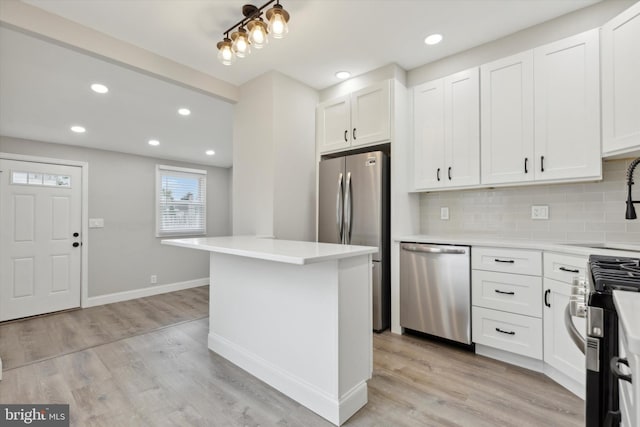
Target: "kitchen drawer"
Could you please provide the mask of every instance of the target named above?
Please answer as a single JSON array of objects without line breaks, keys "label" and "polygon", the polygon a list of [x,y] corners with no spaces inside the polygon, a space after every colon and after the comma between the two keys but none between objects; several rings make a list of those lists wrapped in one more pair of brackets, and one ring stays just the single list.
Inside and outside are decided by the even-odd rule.
[{"label": "kitchen drawer", "polygon": [[472,269],[540,276],[542,273],[542,253],[538,251],[515,249],[494,248],[484,247],[472,247]]},{"label": "kitchen drawer", "polygon": [[571,284],[574,278],[584,279],[586,276],[586,271],[588,259],[586,257],[545,252],[543,257],[544,259],[544,277]]},{"label": "kitchen drawer", "polygon": [[473,306],[472,311],[472,318],[473,342],[491,347],[541,360],[543,355],[542,346],[542,319]]},{"label": "kitchen drawer", "polygon": [[532,276],[476,270],[472,270],[472,305],[540,318],[542,314],[542,277]]}]

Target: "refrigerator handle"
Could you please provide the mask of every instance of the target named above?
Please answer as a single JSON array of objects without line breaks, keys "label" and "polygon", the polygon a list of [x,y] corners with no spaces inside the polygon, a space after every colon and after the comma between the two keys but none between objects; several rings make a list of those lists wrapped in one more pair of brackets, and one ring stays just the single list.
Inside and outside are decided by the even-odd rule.
[{"label": "refrigerator handle", "polygon": [[346,186],[345,201],[345,219],[344,242],[346,244],[351,244],[351,232],[353,203],[352,202],[351,174],[349,171],[347,174]]},{"label": "refrigerator handle", "polygon": [[338,179],[336,195],[336,222],[339,240],[343,244],[343,234],[344,230],[343,225],[343,195],[344,197],[343,175],[341,172]]}]

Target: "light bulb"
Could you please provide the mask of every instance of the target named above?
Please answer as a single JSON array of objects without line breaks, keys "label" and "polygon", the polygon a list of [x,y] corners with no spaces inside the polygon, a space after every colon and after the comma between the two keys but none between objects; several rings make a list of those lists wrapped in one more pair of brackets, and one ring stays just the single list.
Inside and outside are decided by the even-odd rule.
[{"label": "light bulb", "polygon": [[267,35],[267,28],[264,22],[261,18],[257,18],[249,22],[248,26],[249,30],[249,40],[253,47],[257,49],[261,49],[268,42]]},{"label": "light bulb", "polygon": [[236,56],[232,49],[232,44],[230,39],[225,37],[223,41],[218,43],[217,46],[219,50],[218,54],[218,58],[222,64],[226,65],[230,65],[235,62]]},{"label": "light bulb", "polygon": [[266,13],[266,17],[269,22],[268,31],[274,38],[279,39],[284,37],[288,32],[288,27],[287,23],[289,20],[289,15],[287,11],[283,9],[280,4],[276,4],[273,8],[269,9]]},{"label": "light bulb", "polygon": [[239,58],[243,58],[250,54],[250,47],[247,33],[245,29],[241,27],[236,31],[231,34],[231,39],[233,40],[232,47],[233,50]]}]

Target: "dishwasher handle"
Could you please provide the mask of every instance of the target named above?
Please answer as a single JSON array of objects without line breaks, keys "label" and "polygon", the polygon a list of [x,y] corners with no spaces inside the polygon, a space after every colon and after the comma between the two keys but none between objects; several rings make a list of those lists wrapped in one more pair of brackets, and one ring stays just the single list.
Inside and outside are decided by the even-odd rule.
[{"label": "dishwasher handle", "polygon": [[421,245],[409,245],[403,244],[401,247],[402,250],[410,252],[428,253],[441,254],[467,254],[467,248],[460,248],[460,249],[449,247],[444,247]]}]

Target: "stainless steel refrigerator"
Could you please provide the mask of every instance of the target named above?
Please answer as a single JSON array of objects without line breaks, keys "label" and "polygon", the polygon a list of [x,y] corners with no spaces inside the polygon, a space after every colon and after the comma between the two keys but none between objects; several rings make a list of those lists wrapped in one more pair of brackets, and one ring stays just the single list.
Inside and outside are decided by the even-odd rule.
[{"label": "stainless steel refrigerator", "polygon": [[390,229],[389,220],[390,216],[389,179],[389,157],[381,151],[377,151],[322,160],[319,165],[319,203],[318,242],[350,244],[355,245],[376,246],[379,250],[373,256],[373,330],[382,331],[390,326]]}]

